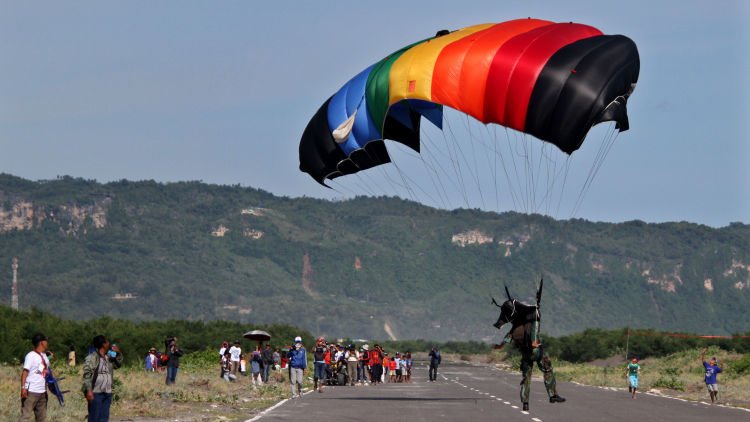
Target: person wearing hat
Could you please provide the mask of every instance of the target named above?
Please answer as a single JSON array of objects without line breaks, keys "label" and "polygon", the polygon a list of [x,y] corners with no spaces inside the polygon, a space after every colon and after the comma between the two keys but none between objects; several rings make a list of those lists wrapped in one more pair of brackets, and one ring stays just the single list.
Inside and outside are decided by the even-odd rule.
[{"label": "person wearing hat", "polygon": [[49,360],[45,353],[48,347],[48,338],[39,332],[32,337],[31,341],[34,349],[25,356],[23,368],[21,375],[21,408],[22,406],[20,422],[30,421],[33,414],[35,422],[42,422],[46,420],[47,400],[46,388],[47,390],[46,377],[49,371]]},{"label": "person wearing hat", "polygon": [[631,362],[627,366],[627,373],[629,381],[629,391],[632,395],[632,399],[636,399],[636,394],[638,386],[638,379],[640,371],[640,366],[637,358],[633,358]]},{"label": "person wearing hat", "polygon": [[290,369],[290,379],[292,394],[292,400],[301,397],[302,387],[304,380],[304,374],[307,364],[306,351],[302,343],[302,338],[298,336],[294,340],[294,344],[288,354],[288,358]]}]

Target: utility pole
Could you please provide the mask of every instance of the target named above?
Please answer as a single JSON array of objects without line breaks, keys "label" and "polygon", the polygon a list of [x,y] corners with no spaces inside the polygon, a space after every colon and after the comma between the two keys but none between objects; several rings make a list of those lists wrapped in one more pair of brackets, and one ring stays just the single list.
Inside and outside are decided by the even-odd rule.
[{"label": "utility pole", "polygon": [[18,292],[17,276],[18,264],[18,258],[14,257],[12,260],[12,271],[13,275],[12,288],[12,292],[11,307],[14,311],[19,309]]}]

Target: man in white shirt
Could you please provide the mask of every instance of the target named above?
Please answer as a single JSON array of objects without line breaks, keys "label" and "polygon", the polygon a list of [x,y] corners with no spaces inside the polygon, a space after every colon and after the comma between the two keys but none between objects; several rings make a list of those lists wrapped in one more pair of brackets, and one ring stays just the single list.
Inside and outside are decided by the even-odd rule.
[{"label": "man in white shirt", "polygon": [[36,422],[44,422],[46,419],[47,399],[46,388],[46,376],[49,371],[49,361],[45,353],[48,347],[48,338],[39,332],[32,337],[32,342],[34,349],[26,355],[21,376],[21,396],[22,408],[20,422],[30,421],[33,414]]},{"label": "man in white shirt", "polygon": [[240,362],[240,358],[242,351],[239,341],[235,341],[234,345],[229,349],[231,357],[232,370],[232,374],[236,376],[239,368]]}]

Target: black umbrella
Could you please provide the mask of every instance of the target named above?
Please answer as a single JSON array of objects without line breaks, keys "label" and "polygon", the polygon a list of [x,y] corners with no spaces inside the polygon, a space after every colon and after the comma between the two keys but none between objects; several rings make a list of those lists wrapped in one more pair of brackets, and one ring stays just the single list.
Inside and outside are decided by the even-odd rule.
[{"label": "black umbrella", "polygon": [[259,330],[253,330],[244,334],[243,337],[250,340],[258,341],[260,347],[264,341],[270,341],[271,335],[265,331]]}]

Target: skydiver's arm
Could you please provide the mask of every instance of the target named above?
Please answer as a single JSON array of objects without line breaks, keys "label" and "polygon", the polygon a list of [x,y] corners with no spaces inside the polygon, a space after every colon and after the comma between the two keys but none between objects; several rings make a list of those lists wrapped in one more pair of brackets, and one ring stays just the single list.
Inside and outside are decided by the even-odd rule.
[{"label": "skydiver's arm", "polygon": [[539,321],[537,320],[533,322],[532,321],[531,336],[531,344],[532,348],[536,348],[540,346],[541,345],[541,341],[539,337]]},{"label": "skydiver's arm", "polygon": [[500,350],[506,346],[504,345],[511,343],[512,341],[512,329],[511,332],[508,332],[500,344],[495,345],[494,348],[496,350]]}]

